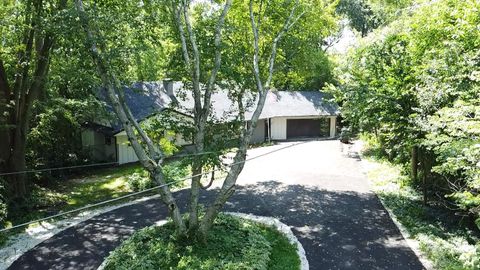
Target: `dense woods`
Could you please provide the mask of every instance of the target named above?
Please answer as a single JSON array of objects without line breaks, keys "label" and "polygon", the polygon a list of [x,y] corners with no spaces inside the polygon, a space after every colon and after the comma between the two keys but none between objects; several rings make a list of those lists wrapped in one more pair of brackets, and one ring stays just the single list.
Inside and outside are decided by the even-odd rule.
[{"label": "dense woods", "polygon": [[480,223],[479,215],[480,197],[478,193],[480,176],[480,76],[480,32],[478,28],[480,21],[478,1],[448,1],[420,2],[403,11],[396,20],[369,35],[358,48],[352,51],[339,67],[339,81],[337,87],[332,88],[342,105],[342,114],[352,132],[366,132],[372,135],[378,146],[379,154],[385,156],[390,160],[405,165],[408,169],[413,180],[412,184],[424,190],[425,200],[439,201],[448,206],[473,217]]}]

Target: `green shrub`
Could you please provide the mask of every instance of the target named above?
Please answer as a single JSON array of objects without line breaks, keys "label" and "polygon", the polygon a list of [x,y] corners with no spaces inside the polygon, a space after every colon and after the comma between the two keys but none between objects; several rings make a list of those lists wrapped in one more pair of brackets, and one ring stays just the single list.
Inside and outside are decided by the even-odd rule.
[{"label": "green shrub", "polygon": [[3,197],[0,192],[0,225],[3,225],[4,221],[5,222],[7,215],[7,205]]},{"label": "green shrub", "polygon": [[427,207],[422,206],[422,194],[417,191],[409,185],[404,184],[409,177],[403,174],[401,166],[385,161],[381,163],[374,163],[376,167],[367,174],[372,183],[372,187],[379,196],[386,208],[390,210],[409,233],[411,238],[418,241],[420,250],[431,261],[436,269],[444,269],[448,270],[459,269],[480,269],[480,240],[477,233],[461,225],[456,218],[442,208],[434,205]]},{"label": "green shrub", "polygon": [[[168,183],[181,180],[185,178],[189,175],[190,171],[189,172],[189,167],[184,164],[180,161],[175,161],[165,165],[163,168],[163,171],[166,178],[167,183]],[[174,184],[174,186],[180,186],[183,184],[181,183],[176,183],[178,184]]]},{"label": "green shrub", "polygon": [[350,143],[353,138],[353,133],[349,127],[343,127],[341,130],[340,137],[340,141],[343,143]]},{"label": "green shrub", "polygon": [[127,182],[130,188],[134,191],[139,191],[147,189],[151,187],[153,187],[153,183],[148,175],[149,174],[136,172],[127,177]]},{"label": "green shrub", "polygon": [[[167,163],[163,166],[163,170],[167,183],[175,182],[181,180],[185,178],[189,175],[189,171],[188,166],[183,165],[179,160],[174,162]],[[155,184],[150,177],[148,172],[144,170],[137,170],[127,177],[127,182],[130,188],[134,191],[139,191],[147,189],[155,186]],[[178,187],[182,185],[182,182],[178,182],[171,185]]]},{"label": "green shrub", "polygon": [[[273,229],[254,222],[231,216],[221,214],[217,219],[210,233],[206,244],[195,242],[185,241],[175,236],[173,223],[168,223],[161,227],[154,226],[145,228],[135,233],[108,257],[105,269],[221,269],[299,269],[300,261],[296,253],[296,249],[284,236]],[[283,256],[289,260],[284,262],[277,256]],[[276,267],[278,261],[282,263],[281,267]]]}]

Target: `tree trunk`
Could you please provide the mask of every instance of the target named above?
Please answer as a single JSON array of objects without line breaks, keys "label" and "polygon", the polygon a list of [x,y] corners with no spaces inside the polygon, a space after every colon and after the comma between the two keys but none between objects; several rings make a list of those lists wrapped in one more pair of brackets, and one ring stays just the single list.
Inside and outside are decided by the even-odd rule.
[{"label": "tree trunk", "polygon": [[[11,146],[13,151],[8,162],[8,171],[13,172],[18,172],[26,170],[25,150],[26,152],[26,130],[23,128],[17,127],[15,131],[15,135],[13,138]],[[7,181],[10,193],[12,199],[24,198],[26,196],[27,192],[26,176],[23,172],[18,174],[14,174],[7,177]]]},{"label": "tree trunk", "polygon": [[[54,39],[52,33],[48,32],[44,32],[35,24],[42,19],[43,9],[43,3],[39,1],[32,4],[32,1],[27,1],[26,6],[27,15],[25,19],[25,25],[29,25],[24,32],[22,44],[24,47],[18,53],[16,73],[17,75],[14,80],[13,89],[10,88],[3,63],[0,59],[0,140],[2,143],[0,146],[0,171],[7,172],[18,172],[26,170],[26,162],[25,158],[27,135],[29,131],[29,125],[32,115],[32,110],[33,104],[44,90],[48,74],[50,59],[50,53],[53,46]],[[24,198],[28,191],[27,176],[23,173],[8,175],[7,180],[9,192],[11,199],[20,198]],[[59,0],[58,11],[63,10],[66,5],[66,0]]]},{"label": "tree trunk", "polygon": [[[89,22],[84,9],[82,0],[75,0],[75,7],[79,13],[83,29],[86,35],[87,47],[97,69],[97,73],[101,79],[104,88],[110,101],[115,113],[121,122],[133,149],[143,167],[148,171],[157,185],[161,187],[159,192],[162,200],[167,206],[171,217],[176,227],[176,230],[179,235],[186,235],[186,227],[181,215],[180,210],[165,180],[161,165],[162,160],[157,162],[156,158],[164,156],[159,150],[158,154],[149,137],[132,116],[128,107],[124,102],[122,95],[118,93],[120,86],[114,76],[107,68],[107,63],[98,50],[96,40],[89,26]],[[148,152],[140,142],[144,143],[149,151]],[[138,132],[139,136],[134,132]]]},{"label": "tree trunk", "polygon": [[238,165],[235,165],[231,168],[214,202],[207,210],[203,218],[200,223],[198,231],[200,238],[204,241],[206,241],[209,231],[212,226],[215,219],[222,208],[235,191],[235,186],[238,176],[243,169],[246,156],[246,147],[242,147],[237,153],[233,162]]},{"label": "tree trunk", "polygon": [[191,180],[190,198],[189,213],[189,231],[190,235],[194,237],[196,233],[198,226],[198,205],[200,189],[200,183],[202,171],[202,164],[198,162],[194,162],[192,166],[192,174],[193,176]]},{"label": "tree trunk", "polygon": [[411,176],[414,181],[417,181],[418,179],[418,147],[417,145],[413,145],[411,151]]},{"label": "tree trunk", "polygon": [[[257,125],[258,119],[263,109],[273,76],[275,60],[277,51],[277,45],[281,38],[295,23],[304,14],[302,13],[295,18],[295,12],[299,2],[297,0],[288,17],[283,26],[277,34],[273,41],[270,56],[268,60],[268,74],[267,79],[263,83],[261,76],[259,61],[259,35],[258,26],[255,21],[253,7],[253,0],[251,0],[249,5],[250,19],[254,38],[253,47],[254,51],[253,60],[253,69],[258,95],[258,100],[253,114],[251,118],[251,124],[249,128],[244,128],[239,143],[239,147],[233,161],[233,165],[230,169],[226,178],[213,204],[209,207],[200,223],[199,230],[199,234],[202,240],[206,241],[210,229],[213,225],[213,223],[219,212],[235,191],[235,185],[239,175],[243,169],[246,158],[247,149],[251,139],[253,132]],[[244,123],[244,109],[242,101],[242,96],[238,101],[240,120]]]},{"label": "tree trunk", "polygon": [[423,149],[420,153],[421,162],[422,176],[422,185],[423,201],[423,205],[426,206],[428,205],[427,184],[427,181],[430,173],[431,167],[430,162],[428,159],[428,155],[426,149]]}]

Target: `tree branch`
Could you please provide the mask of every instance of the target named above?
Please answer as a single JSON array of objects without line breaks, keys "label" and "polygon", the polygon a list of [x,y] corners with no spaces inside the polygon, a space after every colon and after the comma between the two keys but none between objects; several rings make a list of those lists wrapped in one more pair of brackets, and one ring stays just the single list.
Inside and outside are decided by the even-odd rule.
[{"label": "tree branch", "polygon": [[193,87],[195,107],[196,113],[196,117],[202,117],[201,91],[200,90],[200,54],[199,52],[195,34],[192,28],[189,17],[188,10],[189,6],[187,2],[189,0],[182,0],[182,6],[183,16],[191,46],[192,48],[193,61],[192,70]]},{"label": "tree branch", "polygon": [[159,192],[163,201],[168,207],[170,213],[179,233],[183,235],[186,231],[186,228],[176,202],[169,188],[166,184],[162,169],[159,164],[158,164],[149,157],[139,142],[137,135],[135,133],[131,122],[119,100],[115,90],[116,79],[110,76],[104,60],[98,50],[92,31],[90,30],[88,18],[84,9],[82,0],[75,0],[75,6],[79,14],[84,32],[86,33],[88,48],[91,55],[97,68],[98,73],[101,79],[102,83],[106,90],[115,112],[121,121],[130,142],[140,162],[150,173],[153,179],[158,185],[163,185]]},{"label": "tree branch", "polygon": [[216,26],[214,43],[215,49],[215,57],[213,70],[211,72],[207,87],[205,93],[203,109],[204,109],[204,117],[207,118],[209,113],[212,93],[217,74],[220,68],[221,64],[221,57],[222,55],[221,50],[221,46],[222,32],[226,16],[232,4],[232,0],[227,0],[225,4],[222,12]]}]

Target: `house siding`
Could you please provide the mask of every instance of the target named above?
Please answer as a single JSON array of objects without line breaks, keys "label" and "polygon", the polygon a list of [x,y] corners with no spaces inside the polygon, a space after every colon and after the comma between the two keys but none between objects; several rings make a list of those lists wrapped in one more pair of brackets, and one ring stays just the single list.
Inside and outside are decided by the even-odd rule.
[{"label": "house siding", "polygon": [[[313,119],[326,118],[330,119],[330,124],[329,137],[332,138],[336,136],[336,116],[312,116],[308,117],[279,117],[271,118],[271,125],[270,127],[272,140],[287,140],[287,119]],[[139,161],[133,149],[130,145],[124,131],[115,135],[118,149],[118,162],[121,164]],[[261,118],[258,122],[252,136],[252,143],[259,143],[265,141],[266,136],[265,131],[266,120]],[[188,145],[192,142],[185,140],[180,134],[176,134],[175,143],[180,146]]]},{"label": "house siding", "polygon": [[90,158],[94,161],[112,161],[116,159],[115,143],[112,137],[110,144],[106,144],[106,136],[102,133],[96,132],[92,130],[86,129],[81,132],[82,147],[84,151],[88,152]]},{"label": "house siding", "polygon": [[274,140],[285,140],[287,139],[287,135],[286,131],[287,131],[286,125],[287,119],[286,117],[279,117],[275,118],[272,118],[271,121],[271,128],[270,126],[271,132],[271,139]]},{"label": "house siding", "polygon": [[261,119],[263,120],[258,120],[257,125],[253,132],[251,142],[254,143],[260,143],[265,141],[266,134],[265,133],[265,120]]},{"label": "house siding", "polygon": [[[138,159],[135,152],[133,148],[130,144],[127,137],[126,133],[123,131],[116,135],[115,134],[118,151],[118,160],[119,164],[122,164],[136,162],[138,161]],[[178,146],[183,146],[191,144],[191,142],[184,139],[180,134],[176,134],[175,139],[175,144]]]}]

